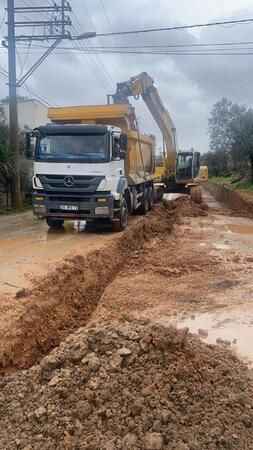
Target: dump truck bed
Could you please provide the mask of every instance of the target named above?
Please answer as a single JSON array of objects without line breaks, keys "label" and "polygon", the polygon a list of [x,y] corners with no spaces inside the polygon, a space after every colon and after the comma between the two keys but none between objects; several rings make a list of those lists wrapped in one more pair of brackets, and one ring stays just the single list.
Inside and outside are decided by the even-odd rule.
[{"label": "dump truck bed", "polygon": [[109,125],[121,128],[123,132],[127,133],[128,137],[128,147],[127,158],[125,162],[126,174],[132,184],[136,184],[141,183],[146,180],[153,179],[155,168],[155,140],[153,136],[139,134],[136,128],[137,123],[135,114],[135,110],[130,104],[114,104],[112,105],[70,106],[69,107],[49,108],[48,117],[52,122],[62,124],[84,124]]}]

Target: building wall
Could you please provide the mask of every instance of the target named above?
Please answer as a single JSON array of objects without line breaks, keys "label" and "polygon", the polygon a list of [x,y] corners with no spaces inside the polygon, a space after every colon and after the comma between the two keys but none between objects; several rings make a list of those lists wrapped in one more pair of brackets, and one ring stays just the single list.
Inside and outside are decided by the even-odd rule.
[{"label": "building wall", "polygon": [[[19,129],[22,130],[26,128],[32,129],[41,125],[45,125],[49,121],[47,116],[48,114],[48,108],[42,103],[36,100],[27,100],[18,102],[18,121]],[[0,105],[3,110],[7,125],[9,120],[9,105],[4,103]]]}]

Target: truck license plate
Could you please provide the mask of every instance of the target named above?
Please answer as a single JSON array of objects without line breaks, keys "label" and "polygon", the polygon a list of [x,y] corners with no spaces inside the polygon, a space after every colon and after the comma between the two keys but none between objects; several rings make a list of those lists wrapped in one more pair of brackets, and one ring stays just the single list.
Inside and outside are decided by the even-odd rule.
[{"label": "truck license plate", "polygon": [[78,211],[79,207],[78,209],[78,206],[74,205],[60,205],[60,209],[64,211]]}]

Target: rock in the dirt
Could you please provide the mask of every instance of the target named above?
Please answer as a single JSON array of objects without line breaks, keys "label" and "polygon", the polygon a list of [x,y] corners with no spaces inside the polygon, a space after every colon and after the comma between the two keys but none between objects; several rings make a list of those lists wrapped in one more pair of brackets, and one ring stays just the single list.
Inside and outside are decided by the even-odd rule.
[{"label": "rock in the dirt", "polygon": [[136,435],[132,433],[128,433],[123,439],[122,441],[122,445],[123,449],[128,450],[132,450],[136,444],[137,442],[137,437]]},{"label": "rock in the dirt", "polygon": [[209,334],[207,330],[203,329],[199,329],[198,332],[199,336],[203,338],[207,338]]},{"label": "rock in the dirt", "polygon": [[122,357],[128,356],[132,354],[132,351],[128,348],[124,347],[118,350],[118,354]]},{"label": "rock in the dirt", "polygon": [[122,362],[122,358],[117,351],[110,359],[110,364],[113,369],[117,369],[121,367]]},{"label": "rock in the dirt", "polygon": [[40,419],[47,414],[47,411],[45,407],[41,407],[37,409],[34,413],[34,414],[38,420],[39,419]]},{"label": "rock in the dirt", "polygon": [[157,433],[147,433],[145,436],[144,442],[145,450],[161,450],[163,447],[163,438],[161,434]]},{"label": "rock in the dirt", "polygon": [[89,368],[90,369],[95,372],[99,369],[100,365],[100,361],[98,357],[97,357],[95,353],[90,353],[92,354],[89,354],[82,359],[82,364],[87,364]]}]

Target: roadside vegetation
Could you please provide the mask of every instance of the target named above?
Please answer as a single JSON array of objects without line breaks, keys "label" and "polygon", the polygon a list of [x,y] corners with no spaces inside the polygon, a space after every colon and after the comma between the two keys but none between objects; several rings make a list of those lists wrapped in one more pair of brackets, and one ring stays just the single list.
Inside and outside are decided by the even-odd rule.
[{"label": "roadside vegetation", "polygon": [[[6,120],[2,110],[0,108],[0,214],[13,213],[18,212],[12,209],[14,192],[13,191],[15,174],[13,160],[13,155],[9,146],[9,130],[6,124]],[[21,167],[21,178],[23,195],[25,198],[25,204],[24,208],[21,212],[29,207],[29,188],[29,182],[26,168]],[[24,140],[23,135],[24,134],[20,133],[20,155],[24,154]]]},{"label": "roadside vegetation", "polygon": [[216,183],[230,185],[232,190],[240,190],[253,191],[253,109],[246,106],[237,104],[225,98],[223,98],[212,107],[209,119],[209,129],[210,151],[206,153],[202,156],[202,164],[208,166],[210,178]]}]

